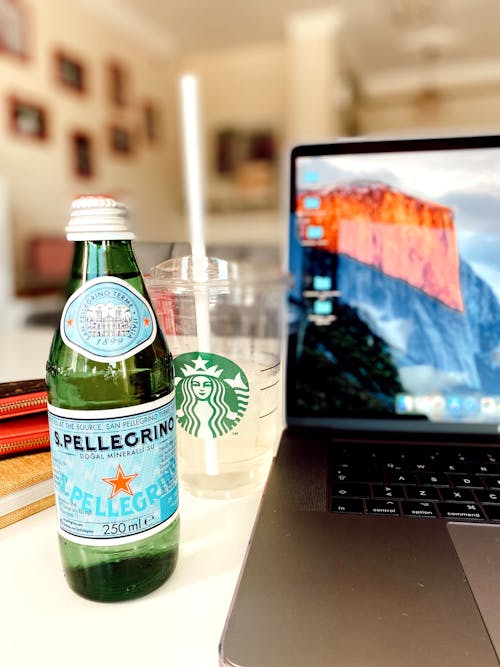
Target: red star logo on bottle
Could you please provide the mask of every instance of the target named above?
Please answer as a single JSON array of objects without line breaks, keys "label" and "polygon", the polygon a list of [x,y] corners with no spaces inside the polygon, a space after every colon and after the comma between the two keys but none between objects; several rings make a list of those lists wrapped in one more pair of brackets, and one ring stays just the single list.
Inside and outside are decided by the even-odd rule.
[{"label": "red star logo on bottle", "polygon": [[123,470],[119,464],[114,478],[102,478],[102,482],[103,481],[113,487],[110,497],[111,499],[115,497],[121,491],[133,497],[134,493],[130,487],[131,482],[139,475],[136,473],[130,475],[126,475]]}]

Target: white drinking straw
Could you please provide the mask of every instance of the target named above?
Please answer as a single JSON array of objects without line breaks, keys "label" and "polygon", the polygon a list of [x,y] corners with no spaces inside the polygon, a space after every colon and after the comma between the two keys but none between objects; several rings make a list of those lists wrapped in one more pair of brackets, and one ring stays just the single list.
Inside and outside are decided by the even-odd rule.
[{"label": "white drinking straw", "polygon": [[202,144],[200,134],[200,121],[198,107],[198,86],[196,77],[190,74],[182,75],[180,82],[181,90],[181,107],[183,127],[184,180],[186,193],[189,229],[192,253],[193,257],[205,257],[206,253],[205,236],[203,173],[202,162]]},{"label": "white drinking straw", "polygon": [[199,283],[207,282],[207,272],[205,234],[205,209],[204,202],[202,146],[198,105],[198,86],[196,76],[189,74],[185,74],[180,78],[183,137],[184,174],[190,242],[193,261],[193,278],[197,286],[195,297],[196,325],[199,351],[208,351],[210,346],[210,336],[208,302],[208,295],[205,290],[199,289]]},{"label": "white drinking straw", "polygon": [[[184,166],[184,176],[190,241],[193,261],[193,277],[195,284],[195,310],[198,350],[207,353],[210,349],[209,303],[207,290],[200,289],[200,283],[208,281],[207,270],[205,233],[205,201],[203,183],[203,170],[202,147],[198,100],[198,86],[196,77],[190,74],[184,74],[180,80],[182,127]],[[214,475],[219,472],[216,442],[214,438],[204,438],[204,455],[207,474]]]}]

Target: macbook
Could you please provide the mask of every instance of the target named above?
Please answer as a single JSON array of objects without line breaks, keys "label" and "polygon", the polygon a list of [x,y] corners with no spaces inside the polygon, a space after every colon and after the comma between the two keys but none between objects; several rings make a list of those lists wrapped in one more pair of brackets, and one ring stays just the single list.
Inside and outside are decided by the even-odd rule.
[{"label": "macbook", "polygon": [[296,146],[290,153],[288,258],[294,285],[289,292],[285,395],[286,426],[267,483],[248,550],[220,644],[220,665],[247,667],[486,667],[499,666],[500,630],[500,136],[471,136],[396,140],[343,140],[329,144]]}]

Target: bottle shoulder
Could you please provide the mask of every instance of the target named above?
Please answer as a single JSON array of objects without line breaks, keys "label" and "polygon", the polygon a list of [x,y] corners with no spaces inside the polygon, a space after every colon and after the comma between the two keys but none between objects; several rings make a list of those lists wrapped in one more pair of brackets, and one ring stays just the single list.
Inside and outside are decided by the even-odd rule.
[{"label": "bottle shoulder", "polygon": [[174,386],[172,358],[158,323],[143,279],[128,241],[94,243],[90,242],[78,243],[76,248],[67,300],[62,312],[60,325],[56,330],[48,359],[46,376],[49,393],[49,400],[61,407],[88,409],[110,408],[134,405],[156,399],[172,391]]},{"label": "bottle shoulder", "polygon": [[161,336],[157,337],[147,348],[120,361],[101,362],[93,360],[65,344],[59,332],[55,332],[46,367],[46,380],[50,403],[57,406],[78,409],[105,409],[137,405],[155,400],[174,391],[174,371],[172,357]]}]

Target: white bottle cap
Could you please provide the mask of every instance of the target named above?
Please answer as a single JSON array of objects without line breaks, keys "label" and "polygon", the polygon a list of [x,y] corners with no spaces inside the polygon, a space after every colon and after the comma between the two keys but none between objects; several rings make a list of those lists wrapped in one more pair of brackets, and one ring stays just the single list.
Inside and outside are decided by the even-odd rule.
[{"label": "white bottle cap", "polygon": [[107,196],[82,196],[75,199],[72,203],[69,222],[66,231],[67,239],[75,241],[84,240],[130,240],[134,238],[134,234],[129,228],[129,216],[127,206]]}]

